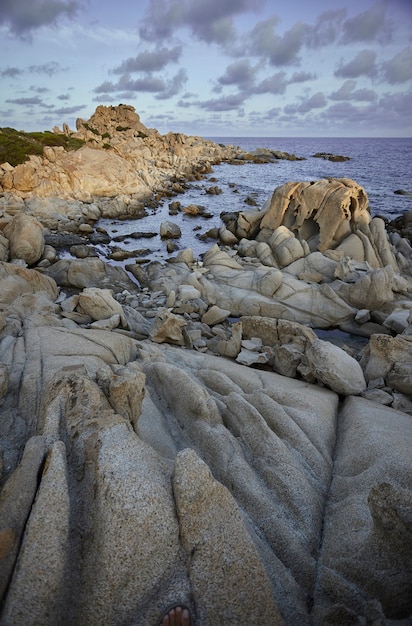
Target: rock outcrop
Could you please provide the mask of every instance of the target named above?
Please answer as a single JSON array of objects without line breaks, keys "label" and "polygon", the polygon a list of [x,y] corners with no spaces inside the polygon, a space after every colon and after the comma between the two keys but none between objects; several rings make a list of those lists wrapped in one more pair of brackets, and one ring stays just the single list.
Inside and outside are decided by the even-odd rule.
[{"label": "rock outcrop", "polygon": [[[190,606],[197,624],[249,624],[251,614],[258,623],[322,624],[337,617],[344,622],[352,615],[363,621],[405,619],[412,613],[408,591],[411,547],[407,523],[410,508],[409,441],[412,434],[411,416],[360,398],[349,397],[340,409],[338,394],[319,386],[239,365],[228,359],[168,345],[137,340],[109,331],[35,324],[28,318],[18,334],[5,334],[0,344],[1,359],[9,373],[8,390],[0,405],[3,485],[0,500],[1,566],[3,599],[1,621],[8,624],[154,624],[168,605],[177,601]],[[385,519],[396,509],[399,531]]]},{"label": "rock outcrop", "polygon": [[[77,131],[72,136],[85,140],[86,144],[76,151],[66,152],[63,147],[45,147],[43,156],[30,156],[28,161],[13,168],[8,164],[0,166],[0,189],[25,199],[32,198],[40,199],[54,197],[67,200],[73,205],[73,201],[89,202],[94,198],[123,198],[126,202],[120,202],[121,211],[124,215],[124,204],[129,207],[131,195],[137,210],[141,207],[135,202],[149,199],[158,193],[170,193],[174,187],[181,189],[181,183],[190,176],[209,170],[211,164],[234,159],[241,151],[233,146],[226,147],[201,138],[172,133],[161,135],[157,130],[146,128],[133,108],[127,104],[116,107],[99,106],[89,120],[77,120]],[[114,217],[116,203],[112,203],[112,217]]]},{"label": "rock outcrop", "polygon": [[[171,173],[186,174],[233,154],[202,140],[171,134],[165,137],[143,126],[132,107],[99,107],[89,122],[78,120],[77,133],[90,145],[73,154],[50,150],[20,168],[2,167],[0,232],[0,625],[49,626],[152,626],[172,603],[188,605],[197,626],[241,625],[405,624],[411,622],[412,496],[410,444],[412,434],[411,305],[412,249],[398,233],[387,234],[383,221],[369,215],[366,192],[353,181],[337,179],[282,185],[262,209],[228,215],[219,241],[199,260],[187,249],[168,262],[114,266],[89,253],[78,233],[90,233],[98,216],[142,211],[142,194],[171,188]],[[78,258],[61,258],[50,242],[62,232],[78,249]],[[104,193],[114,192],[115,198],[94,197],[99,179]],[[115,168],[122,164],[121,197]]]}]

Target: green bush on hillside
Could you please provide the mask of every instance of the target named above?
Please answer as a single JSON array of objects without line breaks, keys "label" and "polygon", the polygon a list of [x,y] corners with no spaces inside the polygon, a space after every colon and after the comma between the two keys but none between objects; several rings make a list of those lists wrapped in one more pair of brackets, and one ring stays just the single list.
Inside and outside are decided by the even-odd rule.
[{"label": "green bush on hillside", "polygon": [[76,150],[83,146],[85,142],[83,140],[58,133],[54,133],[50,131],[38,132],[30,132],[18,131],[12,128],[6,127],[0,129],[0,163],[8,162],[13,166],[23,163],[27,160],[30,155],[42,155],[44,146],[62,146],[66,151]]}]

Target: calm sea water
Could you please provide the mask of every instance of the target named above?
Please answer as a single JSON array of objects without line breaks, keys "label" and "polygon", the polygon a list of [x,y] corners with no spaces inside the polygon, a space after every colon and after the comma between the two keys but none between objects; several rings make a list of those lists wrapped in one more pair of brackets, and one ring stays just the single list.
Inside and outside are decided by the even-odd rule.
[{"label": "calm sea water", "polygon": [[[203,253],[212,245],[214,241],[203,242],[198,236],[215,226],[221,226],[220,212],[225,211],[237,211],[249,208],[244,200],[252,197],[260,208],[276,187],[290,181],[306,181],[332,177],[344,177],[353,179],[364,188],[368,196],[372,215],[382,215],[391,220],[412,208],[412,197],[394,194],[395,190],[403,189],[412,192],[412,139],[372,138],[269,138],[211,137],[215,142],[239,146],[247,152],[261,147],[287,152],[307,159],[302,161],[279,161],[267,164],[221,165],[214,167],[212,174],[202,181],[189,184],[188,192],[175,198],[183,205],[196,204],[204,206],[213,217],[208,219],[181,214],[170,217],[168,210],[170,200],[141,220],[127,221],[101,220],[100,225],[107,229],[110,235],[124,235],[137,231],[158,233],[160,224],[165,219],[179,224],[183,236],[176,242],[180,249],[191,247],[197,256]],[[162,259],[170,256],[166,251],[166,242],[158,237],[126,240],[118,245],[129,250],[148,248],[147,256],[153,259]],[[324,152],[351,157],[347,162],[332,162],[312,156],[318,152]],[[206,188],[216,185],[223,191],[218,195],[206,194]],[[109,248],[100,247],[100,252],[104,257]]]}]

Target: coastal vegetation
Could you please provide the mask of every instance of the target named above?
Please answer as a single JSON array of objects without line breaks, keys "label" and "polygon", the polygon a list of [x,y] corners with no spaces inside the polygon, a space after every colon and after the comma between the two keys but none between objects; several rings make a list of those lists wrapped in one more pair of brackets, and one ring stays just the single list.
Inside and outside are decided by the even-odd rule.
[{"label": "coastal vegetation", "polygon": [[37,132],[31,132],[19,131],[9,127],[0,128],[0,163],[8,162],[13,166],[24,163],[28,159],[30,155],[42,155],[45,146],[55,147],[60,146],[69,151],[78,149],[84,145],[85,141],[79,138],[68,136],[62,133],[55,133],[51,131]]}]

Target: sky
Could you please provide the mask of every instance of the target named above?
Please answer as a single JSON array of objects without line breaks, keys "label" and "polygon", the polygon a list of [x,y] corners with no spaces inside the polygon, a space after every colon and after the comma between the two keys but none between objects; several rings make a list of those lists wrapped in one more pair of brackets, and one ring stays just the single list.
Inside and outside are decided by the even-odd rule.
[{"label": "sky", "polygon": [[163,133],[170,131],[209,137],[412,137],[412,0],[0,0],[0,125],[28,131],[49,130],[64,123],[74,130],[77,118],[88,119],[99,105],[131,104],[144,124]]}]

